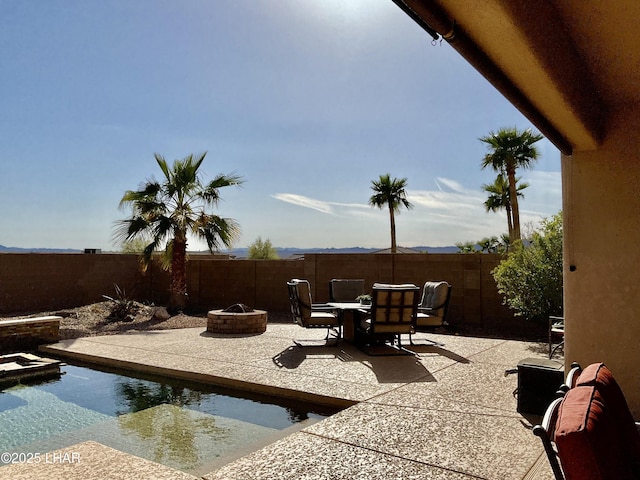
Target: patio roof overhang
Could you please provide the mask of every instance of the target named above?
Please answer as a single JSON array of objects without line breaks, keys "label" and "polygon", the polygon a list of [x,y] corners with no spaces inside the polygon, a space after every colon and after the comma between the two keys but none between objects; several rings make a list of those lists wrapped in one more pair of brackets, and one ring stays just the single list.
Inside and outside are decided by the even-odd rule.
[{"label": "patio roof overhang", "polygon": [[605,136],[610,112],[629,104],[640,102],[640,31],[631,23],[640,17],[640,3],[635,0],[618,0],[614,2],[585,2],[581,0],[564,0],[560,2],[541,0],[534,2],[506,0],[392,0],[431,35],[445,40],[455,49],[511,102],[553,143],[566,155],[576,150],[595,150]]}]

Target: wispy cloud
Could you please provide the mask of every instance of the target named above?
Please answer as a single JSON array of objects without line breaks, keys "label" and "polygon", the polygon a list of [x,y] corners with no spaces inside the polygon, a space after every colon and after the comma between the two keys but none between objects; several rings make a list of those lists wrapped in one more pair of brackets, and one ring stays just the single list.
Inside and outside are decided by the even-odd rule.
[{"label": "wispy cloud", "polygon": [[[422,245],[448,245],[464,241],[474,241],[487,236],[498,235],[508,229],[504,212],[486,212],[484,205],[487,195],[480,187],[468,188],[457,181],[439,177],[434,180],[434,189],[407,190],[407,197],[414,207],[410,212],[403,210],[397,220],[399,234],[403,244]],[[341,238],[354,238],[357,243],[364,232],[380,232],[373,242],[383,246],[386,241],[388,214],[365,203],[350,203],[320,200],[292,193],[279,193],[271,195],[275,199],[295,205],[328,214],[326,226],[341,232]],[[529,223],[536,226],[541,219],[557,212],[561,204],[561,194],[560,173],[554,172],[528,172],[527,178],[522,179],[531,183],[520,204],[522,225]]]},{"label": "wispy cloud", "polygon": [[463,186],[457,181],[440,177],[438,177],[434,180],[440,191],[444,191],[441,184],[445,186],[448,190],[456,192],[464,192],[465,190]]},{"label": "wispy cloud", "polygon": [[293,204],[300,207],[312,209],[320,212],[334,215],[355,214],[362,214],[362,210],[370,210],[371,207],[367,204],[352,203],[334,202],[319,200],[298,194],[286,193],[278,193],[271,196],[274,198],[284,202]]},{"label": "wispy cloud", "polygon": [[437,190],[414,190],[408,191],[408,198],[417,208],[424,207],[428,209],[430,213],[447,216],[452,215],[459,218],[461,211],[477,209],[479,205],[481,206],[484,199],[480,191],[466,189],[457,181],[445,178],[439,177],[434,180]]},{"label": "wispy cloud", "polygon": [[[430,190],[418,190],[408,191],[409,200],[416,206],[411,215],[407,215],[405,222],[406,238],[413,234],[414,243],[427,236],[429,244],[450,244],[461,241],[474,241],[486,236],[499,234],[507,229],[505,212],[496,213],[486,212],[484,205],[487,195],[480,187],[470,189],[455,180],[443,178],[435,178],[436,189]],[[532,171],[523,176],[523,180],[530,182],[531,186],[524,192],[525,196],[520,204],[522,225],[529,223],[535,226],[541,219],[557,212],[561,207],[561,182],[559,172],[544,172]]]},{"label": "wispy cloud", "polygon": [[332,208],[331,203],[296,194],[288,193],[279,193],[272,195],[272,197],[284,202],[293,204],[301,207],[308,208],[324,213],[331,214],[335,214]]}]

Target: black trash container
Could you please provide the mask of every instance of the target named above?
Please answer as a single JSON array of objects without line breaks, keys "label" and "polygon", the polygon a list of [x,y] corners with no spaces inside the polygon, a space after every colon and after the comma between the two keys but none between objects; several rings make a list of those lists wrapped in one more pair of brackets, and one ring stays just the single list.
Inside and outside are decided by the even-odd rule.
[{"label": "black trash container", "polygon": [[551,402],[557,397],[556,393],[564,382],[564,371],[563,364],[557,361],[539,358],[527,358],[520,361],[517,366],[518,379],[517,398],[517,412],[538,415],[543,415]]}]

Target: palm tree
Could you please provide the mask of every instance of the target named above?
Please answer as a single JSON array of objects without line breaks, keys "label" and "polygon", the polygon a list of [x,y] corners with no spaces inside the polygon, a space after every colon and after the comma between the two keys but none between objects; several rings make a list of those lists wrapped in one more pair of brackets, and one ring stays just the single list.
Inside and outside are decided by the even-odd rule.
[{"label": "palm tree", "polygon": [[491,253],[496,253],[500,246],[500,242],[497,236],[490,237],[486,237],[480,240],[478,243],[482,252]]},{"label": "palm tree", "polygon": [[371,188],[375,193],[369,198],[369,205],[382,209],[386,205],[388,205],[390,218],[391,240],[391,252],[396,254],[397,250],[395,224],[395,213],[400,211],[401,205],[410,210],[413,206],[407,199],[405,190],[407,183],[407,178],[398,179],[396,178],[391,179],[390,174],[380,175],[379,180],[373,180]]},{"label": "palm tree", "polygon": [[534,144],[545,137],[539,134],[534,134],[530,129],[519,131],[515,128],[503,128],[479,139],[488,145],[490,152],[486,154],[482,162],[482,169],[490,166],[498,173],[506,174],[509,186],[509,198],[512,215],[513,232],[510,240],[512,245],[521,239],[520,228],[519,210],[517,196],[516,178],[515,173],[517,168],[530,168],[532,164],[540,154]]},{"label": "palm tree", "polygon": [[211,253],[223,244],[229,248],[238,237],[240,230],[238,224],[232,219],[224,218],[206,212],[207,207],[215,207],[220,199],[219,189],[226,186],[241,185],[243,181],[240,176],[220,174],[207,184],[202,183],[198,171],[206,155],[206,152],[196,157],[190,155],[181,160],[176,160],[171,168],[160,154],[154,155],[164,177],[162,182],[149,180],[137,191],[126,191],[120,202],[120,208],[131,205],[133,212],[131,217],[117,222],[114,237],[123,242],[129,241],[135,238],[147,238],[149,242],[144,249],[141,257],[144,268],[148,266],[153,253],[157,250],[164,247],[163,267],[171,272],[169,311],[182,311],[186,306],[187,293],[186,288],[186,253],[188,233],[205,240]]},{"label": "palm tree", "polygon": [[[483,184],[482,188],[486,192],[490,194],[484,204],[486,211],[496,212],[503,209],[506,211],[507,215],[509,239],[513,237],[513,222],[511,205],[509,197],[509,185],[503,174],[498,174],[493,184]],[[520,176],[516,180],[516,192],[518,197],[523,197],[522,190],[529,187],[529,184],[520,182]]]}]

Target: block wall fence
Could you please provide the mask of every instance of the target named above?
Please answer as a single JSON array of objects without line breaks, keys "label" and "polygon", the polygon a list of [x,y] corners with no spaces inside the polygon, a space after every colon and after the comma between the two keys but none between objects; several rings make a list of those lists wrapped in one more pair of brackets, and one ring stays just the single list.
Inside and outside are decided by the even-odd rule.
[{"label": "block wall fence", "polygon": [[[304,278],[310,281],[314,303],[328,301],[330,278],[364,278],[368,289],[374,282],[395,283],[412,283],[421,286],[428,280],[444,280],[453,285],[449,319],[452,324],[478,327],[491,330],[507,328],[516,322],[511,311],[504,307],[490,271],[500,262],[500,255],[490,254],[309,254],[299,260],[263,260],[221,259],[214,256],[192,255],[188,264],[188,291],[191,308],[201,312],[242,302],[253,308],[275,311],[289,311],[286,281],[292,278]],[[124,289],[128,298],[161,305],[168,301],[169,274],[153,264],[142,274],[137,255],[116,254],[22,254],[0,253],[0,314],[33,313],[58,310],[103,301],[103,294],[115,296],[114,283]]]}]

